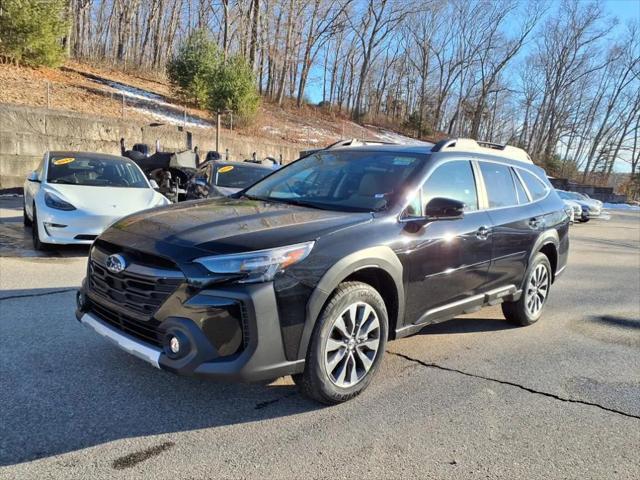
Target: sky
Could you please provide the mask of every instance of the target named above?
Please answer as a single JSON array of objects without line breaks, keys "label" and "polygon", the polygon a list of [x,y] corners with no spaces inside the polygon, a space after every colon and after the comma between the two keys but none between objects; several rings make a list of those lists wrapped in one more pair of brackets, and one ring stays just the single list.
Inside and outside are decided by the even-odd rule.
[{"label": "sky", "polygon": [[[640,19],[640,0],[599,0],[610,16],[618,19],[618,24],[615,28],[613,34],[617,28],[621,30],[626,23],[634,19]],[[305,93],[307,98],[313,102],[318,104],[322,99],[322,68],[316,67],[310,74],[309,82]],[[616,171],[626,171],[630,169],[629,163],[623,162],[616,162]],[[551,13],[556,11],[562,0],[551,0],[549,11]],[[528,51],[534,43],[530,41],[523,49],[520,54],[520,58],[526,56]],[[316,65],[321,65],[322,61],[318,61]],[[592,1],[590,0],[578,0],[581,1]],[[531,2],[536,0],[527,0]]]},{"label": "sky", "polygon": [[[627,22],[633,19],[640,19],[640,0],[600,0],[606,10],[612,17],[616,17],[619,21],[618,29]],[[322,69],[318,67],[310,73],[310,79],[305,94],[314,103],[322,102]],[[550,12],[555,11],[562,0],[551,0]],[[526,55],[527,46],[525,46],[522,55]],[[581,1],[591,1],[589,0],[578,0]],[[532,42],[528,42],[530,47]],[[320,65],[320,61],[315,64]],[[536,0],[527,0],[531,2]]]}]

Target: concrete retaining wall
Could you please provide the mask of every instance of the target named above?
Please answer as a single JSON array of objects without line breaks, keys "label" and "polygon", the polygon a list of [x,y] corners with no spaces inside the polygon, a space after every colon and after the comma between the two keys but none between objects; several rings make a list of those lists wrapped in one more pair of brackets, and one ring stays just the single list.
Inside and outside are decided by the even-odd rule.
[{"label": "concrete retaining wall", "polygon": [[[181,127],[165,125],[123,121],[116,119],[62,111],[3,104],[0,108],[0,189],[22,186],[26,175],[36,167],[45,152],[49,150],[64,150],[87,151],[116,154],[120,153],[119,138],[125,138],[128,149],[135,143],[148,143],[153,149],[157,138],[162,150],[175,151],[188,149],[190,136],[192,147],[198,146],[202,159],[207,151],[215,149],[215,129],[194,128],[187,131]],[[222,155],[228,148],[231,160],[249,159],[254,151],[260,159],[270,155],[278,159],[281,154],[285,163],[298,158],[300,152],[309,146],[284,143],[278,143],[237,135],[224,129],[221,134],[220,149]]]}]

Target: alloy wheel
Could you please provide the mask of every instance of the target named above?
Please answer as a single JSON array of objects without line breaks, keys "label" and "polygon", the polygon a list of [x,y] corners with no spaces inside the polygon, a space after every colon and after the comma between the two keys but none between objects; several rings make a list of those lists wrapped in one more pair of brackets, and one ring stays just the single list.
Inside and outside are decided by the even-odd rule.
[{"label": "alloy wheel", "polygon": [[381,341],[380,336],[380,321],[373,307],[366,302],[356,302],[347,307],[333,322],[329,335],[325,343],[324,352],[325,369],[332,383],[343,388],[350,387],[361,381],[367,374],[371,368],[378,353]]},{"label": "alloy wheel", "polygon": [[546,300],[549,289],[549,272],[544,264],[538,264],[532,273],[529,280],[526,291],[526,306],[527,310],[532,317],[536,317],[542,309]]}]

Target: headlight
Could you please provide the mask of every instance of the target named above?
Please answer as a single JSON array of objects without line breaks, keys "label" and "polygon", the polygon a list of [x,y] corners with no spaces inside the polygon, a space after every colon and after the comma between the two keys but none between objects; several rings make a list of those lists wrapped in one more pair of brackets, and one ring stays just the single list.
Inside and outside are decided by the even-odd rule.
[{"label": "headlight", "polygon": [[292,265],[301,261],[308,256],[313,247],[314,241],[289,246],[229,255],[220,255],[200,258],[193,261],[202,265],[212,273],[227,274],[245,274],[244,278],[237,281],[240,283],[249,283],[269,281],[273,279],[276,273],[280,272]]},{"label": "headlight", "polygon": [[69,203],[63,200],[56,195],[50,192],[46,192],[44,197],[45,203],[48,207],[55,209],[67,211],[76,210],[76,207]]}]

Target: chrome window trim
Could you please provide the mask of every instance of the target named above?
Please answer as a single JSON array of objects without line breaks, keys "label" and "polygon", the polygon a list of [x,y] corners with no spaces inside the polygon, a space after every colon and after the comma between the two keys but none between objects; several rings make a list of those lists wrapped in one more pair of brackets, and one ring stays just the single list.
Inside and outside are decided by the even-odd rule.
[{"label": "chrome window trim", "polygon": [[466,158],[456,156],[442,161],[437,167],[426,174],[423,179],[419,182],[419,186],[408,195],[397,217],[398,222],[403,223],[424,217],[424,215],[420,217],[414,217],[416,216],[408,217],[403,215],[411,202],[411,200],[416,193],[420,193],[421,213],[424,214],[424,208],[422,195],[422,191],[425,184],[436,170],[445,164],[457,161],[462,161],[470,163],[472,173],[474,177],[474,181],[476,188],[476,193],[478,208],[464,213],[466,215],[482,211],[480,207],[481,201],[478,183],[478,176],[474,169],[473,163],[474,159],[470,157]]},{"label": "chrome window trim", "polygon": [[[547,185],[534,173],[520,167],[507,164],[502,162],[490,160],[480,159],[482,160],[475,160],[479,162],[483,161],[491,163],[495,163],[510,167],[514,169],[521,179],[518,170],[525,170],[532,175],[539,181],[540,181],[546,190],[546,195],[537,200],[530,201],[527,203],[503,207],[486,208],[482,211],[493,211],[502,210],[507,208],[522,207],[532,205],[536,203],[540,202],[546,199],[549,195],[551,191]],[[522,183],[528,195],[532,198],[532,197],[524,181]]]},{"label": "chrome window trim", "polygon": [[[512,165],[500,160],[479,158],[470,153],[468,157],[463,157],[461,152],[442,161],[438,167],[428,172],[419,184],[416,190],[421,192],[424,185],[437,168],[447,163],[454,161],[470,161],[476,182],[476,192],[478,199],[478,209],[464,213],[465,216],[471,214],[479,212],[487,212],[500,210],[508,208],[523,207],[535,204],[544,200],[550,195],[551,190],[548,186],[537,174],[517,165]],[[499,164],[513,169],[518,176],[529,198],[529,202],[511,206],[488,208],[488,196],[482,175],[481,175],[479,162],[485,162]],[[521,176],[519,170],[523,170],[532,175],[545,187],[546,192],[545,196],[533,201],[533,197]],[[416,191],[415,189],[408,197],[397,216],[397,220],[401,223],[405,223],[423,217],[406,217],[403,215],[411,200]],[[477,163],[477,173],[474,164]],[[480,195],[482,189],[483,196]],[[425,207],[421,206],[422,210]]]},{"label": "chrome window trim", "polygon": [[530,203],[532,202],[533,196],[529,190],[520,173],[520,172],[517,171],[519,170],[514,168],[513,170],[518,179],[523,187],[528,198]]},{"label": "chrome window trim", "polygon": [[[516,190],[516,195],[520,205],[532,202],[532,196],[524,183],[518,172],[512,167],[511,170],[513,183]],[[523,203],[520,203],[520,192],[517,187],[517,183],[521,186],[524,192],[527,201]]]},{"label": "chrome window trim", "polygon": [[[530,174],[538,181],[542,184],[545,189],[546,193],[544,196],[537,200],[532,201],[531,203],[533,203],[546,199],[549,195],[551,191],[551,190],[546,183],[539,178],[537,174],[534,173],[527,170],[525,170],[526,172]],[[526,183],[523,178],[521,174],[517,172],[520,179],[521,179],[522,183],[525,187],[531,199],[533,196],[526,185]]]}]

